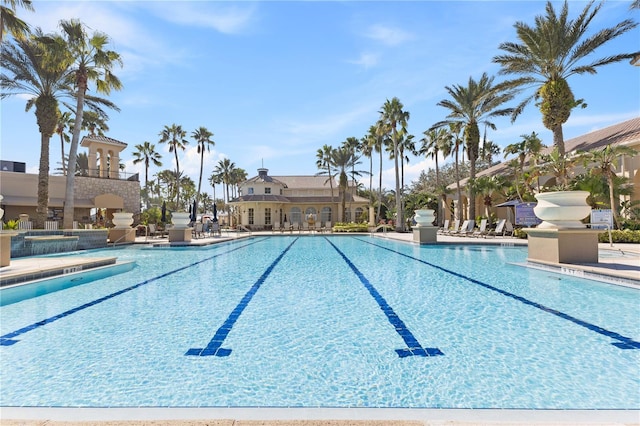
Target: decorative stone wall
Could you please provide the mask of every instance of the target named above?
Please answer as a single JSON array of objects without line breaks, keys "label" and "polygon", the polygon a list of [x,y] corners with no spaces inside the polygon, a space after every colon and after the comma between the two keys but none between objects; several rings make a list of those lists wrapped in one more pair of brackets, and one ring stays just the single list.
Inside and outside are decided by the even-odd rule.
[{"label": "decorative stone wall", "polygon": [[141,212],[140,208],[141,204],[140,199],[140,193],[141,189],[139,181],[120,180],[91,177],[77,176],[75,179],[75,198],[80,199],[92,199],[101,194],[113,193],[123,198],[124,207],[123,210],[134,214],[134,216]]},{"label": "decorative stone wall", "polygon": [[[96,229],[94,230],[70,230],[66,231],[60,230],[51,231],[45,230],[15,231],[17,233],[11,237],[11,258],[15,258],[52,253],[60,253],[68,251],[101,248],[107,247],[107,229]],[[57,242],[54,237],[60,237]]]}]

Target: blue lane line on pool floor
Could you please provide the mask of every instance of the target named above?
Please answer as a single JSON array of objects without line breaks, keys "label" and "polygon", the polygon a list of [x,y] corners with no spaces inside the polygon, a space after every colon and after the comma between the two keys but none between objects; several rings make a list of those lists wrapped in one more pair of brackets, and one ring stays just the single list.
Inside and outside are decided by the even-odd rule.
[{"label": "blue lane line on pool floor", "polygon": [[364,240],[357,238],[358,240],[397,254],[404,257],[411,259],[476,284],[492,291],[498,292],[503,295],[561,318],[572,322],[589,330],[618,341],[611,344],[621,349],[640,349],[640,342],[612,331],[608,330],[580,319],[517,295],[464,275],[448,269],[380,245]]},{"label": "blue lane line on pool floor", "polygon": [[408,348],[400,349],[396,349],[396,353],[402,358],[410,356],[432,356],[445,355],[437,348],[424,348],[410,331],[405,324],[397,315],[393,309],[384,298],[362,273],[338,247],[325,237],[329,243],[340,255],[359,279],[377,303],[395,330],[405,342]]},{"label": "blue lane line on pool floor", "polygon": [[224,322],[216,332],[213,337],[205,348],[191,348],[184,355],[191,356],[210,356],[225,357],[230,355],[232,351],[231,349],[222,348],[222,345],[238,319],[248,304],[275,267],[298,239],[300,237],[296,237],[280,254],[270,265],[258,279],[244,296]]},{"label": "blue lane line on pool floor", "polygon": [[10,346],[18,342],[14,338],[25,333],[66,317],[72,314],[113,298],[160,279],[192,267],[220,256],[236,251],[240,249],[257,243],[264,240],[264,238],[231,249],[223,253],[219,253],[215,255],[179,268],[165,273],[134,285],[92,301],[49,318],[37,322],[7,334],[0,336],[0,346]]}]

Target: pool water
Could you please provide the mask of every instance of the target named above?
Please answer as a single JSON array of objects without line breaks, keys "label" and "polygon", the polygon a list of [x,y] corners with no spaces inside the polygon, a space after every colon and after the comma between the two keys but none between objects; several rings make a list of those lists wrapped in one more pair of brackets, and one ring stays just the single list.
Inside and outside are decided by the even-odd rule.
[{"label": "pool water", "polygon": [[122,407],[388,407],[574,409],[640,409],[640,291],[523,267],[527,248],[488,246],[421,246],[365,236],[278,236],[247,239],[200,248],[152,249],[138,246],[74,254],[78,256],[117,255],[120,261],[136,261],[134,270],[0,306],[0,406]]}]

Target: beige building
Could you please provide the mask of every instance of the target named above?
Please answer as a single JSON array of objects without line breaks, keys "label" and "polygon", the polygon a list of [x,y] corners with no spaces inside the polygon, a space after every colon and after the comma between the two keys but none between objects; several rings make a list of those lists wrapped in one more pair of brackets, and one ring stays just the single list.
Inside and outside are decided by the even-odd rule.
[{"label": "beige building", "polygon": [[241,184],[239,190],[239,196],[229,202],[235,211],[241,225],[253,230],[271,229],[274,223],[284,224],[284,222],[301,224],[311,218],[315,221],[320,221],[323,226],[328,222],[334,224],[338,222],[361,221],[364,216],[366,222],[370,220],[369,213],[369,200],[357,195],[355,186],[350,185],[346,193],[345,213],[341,214],[339,192],[337,183],[333,181],[333,196],[330,183],[326,176],[269,176],[267,168],[259,168],[257,176],[250,178]]},{"label": "beige building", "polygon": [[[74,220],[81,224],[96,223],[96,217],[103,220],[101,225],[107,225],[112,213],[119,211],[132,212],[135,218],[140,212],[140,183],[137,174],[128,176],[119,172],[119,153],[128,146],[124,142],[102,136],[85,136],[80,144],[89,150],[89,159],[88,170],[84,171],[83,176],[75,176]],[[25,173],[24,164],[4,161],[0,174],[0,193],[3,197],[1,206],[4,210],[4,221],[18,219],[20,215],[28,215],[32,221],[36,214],[38,181],[38,175]],[[49,220],[62,220],[64,202],[66,191],[66,176],[49,175]]]},{"label": "beige building", "polygon": [[[617,172],[618,176],[625,177],[633,184],[633,193],[629,196],[622,197],[620,201],[640,201],[640,191],[636,188],[640,188],[640,117],[638,117],[589,133],[565,141],[565,148],[567,155],[574,155],[582,151],[587,151],[597,148],[602,148],[608,145],[621,145],[630,147],[638,152],[635,156],[626,156],[619,161]],[[453,203],[459,217],[466,219],[468,215],[469,202],[465,188],[468,178],[460,181],[462,193],[462,206],[458,206],[456,184],[452,184],[448,187],[452,192],[446,200],[449,205]],[[483,176],[506,175],[512,173],[506,161],[478,173],[477,177]],[[477,215],[483,215],[485,210],[482,196],[478,196],[475,201]],[[554,177],[548,176],[540,178],[540,185],[553,184]],[[508,213],[507,209],[493,209],[498,218],[505,218]],[[445,219],[453,219],[449,209],[445,209]],[[551,153],[553,146],[543,149],[542,154]],[[575,170],[577,174],[585,172],[579,165]]]}]

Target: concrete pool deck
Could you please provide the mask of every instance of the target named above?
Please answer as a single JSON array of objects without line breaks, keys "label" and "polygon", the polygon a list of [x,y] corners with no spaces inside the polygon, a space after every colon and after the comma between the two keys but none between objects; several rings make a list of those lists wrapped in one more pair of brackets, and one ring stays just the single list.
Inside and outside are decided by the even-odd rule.
[{"label": "concrete pool deck", "polygon": [[[370,426],[465,425],[640,425],[640,410],[523,410],[501,409],[466,409],[308,408],[60,408],[51,407],[0,407],[0,424],[9,426],[24,425],[70,426],[89,425],[118,426],[154,426],[158,425],[181,426],[318,426],[322,425],[339,426]],[[570,271],[589,269],[606,276],[617,277],[621,275],[640,282],[640,245],[616,244],[611,247],[608,243],[599,245],[600,263],[593,265],[571,265]],[[0,279],[9,273],[27,275],[47,267],[72,268],[78,265],[79,259],[50,257],[13,259],[9,267],[0,268]],[[491,239],[444,236],[438,235],[438,242],[444,244],[489,244],[509,246],[527,246],[527,241],[508,237],[499,237]],[[192,245],[203,245],[248,237],[248,233],[236,234],[230,233],[221,237],[202,238],[192,241]],[[375,234],[375,238],[384,238],[412,242],[412,233],[385,233]],[[168,245],[168,239],[138,237],[136,243]],[[270,232],[252,232],[252,236],[279,236]]]}]

